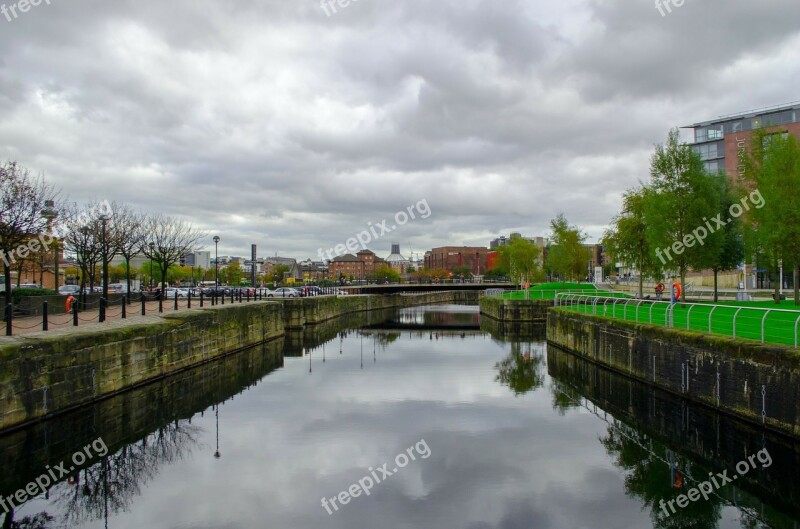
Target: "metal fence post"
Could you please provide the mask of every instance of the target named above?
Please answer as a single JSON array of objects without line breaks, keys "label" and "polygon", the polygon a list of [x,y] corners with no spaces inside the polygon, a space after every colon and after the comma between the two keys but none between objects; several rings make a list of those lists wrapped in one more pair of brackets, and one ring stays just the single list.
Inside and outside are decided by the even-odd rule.
[{"label": "metal fence post", "polygon": [[73,322],[73,326],[76,327],[78,326],[78,304],[76,300],[74,300],[73,299],[71,309],[72,307]]},{"label": "metal fence post", "polygon": [[128,297],[124,295],[122,299],[121,312],[121,316],[122,320],[127,318],[126,308],[128,300]]},{"label": "metal fence post", "polygon": [[144,316],[146,315],[146,300],[144,294],[145,293],[142,293],[141,300],[141,315]]},{"label": "metal fence post", "polygon": [[105,308],[105,298],[101,297],[100,299],[99,306],[99,322],[101,323],[105,322],[106,317]]},{"label": "metal fence post", "polygon": [[738,315],[740,311],[741,313],[742,307],[741,309],[740,307],[734,315],[733,322],[733,338],[736,338],[736,318]]},{"label": "metal fence post", "polygon": [[42,330],[44,331],[48,331],[48,303],[45,299],[45,301],[43,301],[42,312]]},{"label": "metal fence post", "polygon": [[176,310],[177,311],[179,307],[178,304],[178,294],[177,289],[174,296],[174,310]]},{"label": "metal fence post", "polygon": [[13,305],[9,303],[6,306],[5,312],[6,324],[6,336],[11,336],[13,332],[12,313],[13,315]]},{"label": "metal fence post", "polygon": [[187,297],[187,309],[191,309],[191,304],[192,294],[191,291]]},{"label": "metal fence post", "polygon": [[799,316],[795,323],[794,332],[794,345],[797,349],[798,345],[798,324],[800,324],[800,318]]},{"label": "metal fence post", "polygon": [[203,308],[204,304],[204,294],[202,290],[200,293],[199,299],[200,297],[200,308]]}]

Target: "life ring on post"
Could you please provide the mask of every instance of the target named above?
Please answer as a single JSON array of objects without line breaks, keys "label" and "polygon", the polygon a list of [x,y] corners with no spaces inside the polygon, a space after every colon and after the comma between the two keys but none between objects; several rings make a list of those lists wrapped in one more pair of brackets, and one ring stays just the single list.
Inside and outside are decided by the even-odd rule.
[{"label": "life ring on post", "polygon": [[65,311],[70,314],[72,307],[72,303],[76,301],[76,297],[75,299],[72,295],[70,295],[66,298],[65,307]]},{"label": "life ring on post", "polygon": [[675,294],[675,299],[678,300],[681,298],[682,290],[680,283],[676,282],[673,282],[672,286],[674,290]]}]

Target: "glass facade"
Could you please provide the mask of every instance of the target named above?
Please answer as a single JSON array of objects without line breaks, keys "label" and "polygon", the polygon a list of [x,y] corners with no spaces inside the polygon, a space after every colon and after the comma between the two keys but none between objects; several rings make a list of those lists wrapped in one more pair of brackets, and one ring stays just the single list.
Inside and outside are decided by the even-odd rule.
[{"label": "glass facade", "polygon": [[707,171],[714,172],[725,170],[725,144],[724,139],[726,135],[748,132],[764,127],[778,126],[798,122],[800,117],[800,105],[795,105],[754,112],[744,115],[723,117],[714,122],[707,122],[693,126],[694,134],[694,142],[693,149],[699,154],[705,165]]}]

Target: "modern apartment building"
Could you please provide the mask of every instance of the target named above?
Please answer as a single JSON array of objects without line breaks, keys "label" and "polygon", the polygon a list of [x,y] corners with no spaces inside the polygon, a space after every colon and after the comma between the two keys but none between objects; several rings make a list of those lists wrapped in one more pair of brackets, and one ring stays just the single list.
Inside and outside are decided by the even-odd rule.
[{"label": "modern apartment building", "polygon": [[752,135],[755,130],[766,128],[773,134],[790,134],[800,137],[800,102],[796,103],[734,114],[684,127],[693,130],[694,136],[693,148],[699,153],[709,171],[715,172],[722,170],[731,178],[740,179],[745,176],[745,168],[742,162],[749,148]]}]

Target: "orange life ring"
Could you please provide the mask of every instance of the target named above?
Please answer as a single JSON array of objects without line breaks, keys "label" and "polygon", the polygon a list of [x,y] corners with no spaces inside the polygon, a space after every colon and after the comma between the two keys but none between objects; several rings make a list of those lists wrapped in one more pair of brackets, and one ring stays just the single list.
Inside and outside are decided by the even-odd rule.
[{"label": "orange life ring", "polygon": [[675,299],[678,300],[681,298],[682,290],[680,283],[676,282],[675,281],[672,285],[675,291]]},{"label": "orange life ring", "polygon": [[72,308],[72,303],[77,300],[71,295],[69,295],[66,299],[65,305],[65,309],[67,313],[70,313]]}]

